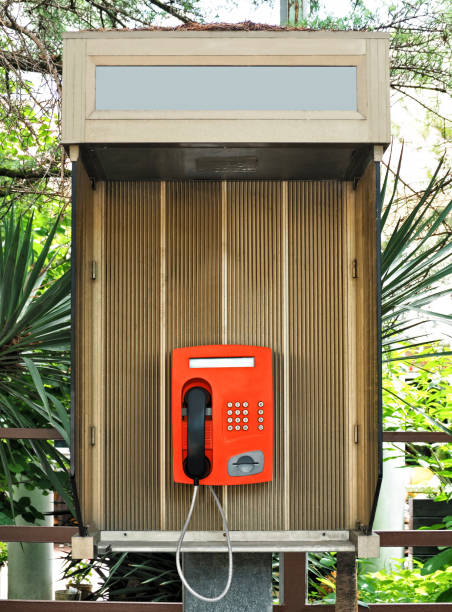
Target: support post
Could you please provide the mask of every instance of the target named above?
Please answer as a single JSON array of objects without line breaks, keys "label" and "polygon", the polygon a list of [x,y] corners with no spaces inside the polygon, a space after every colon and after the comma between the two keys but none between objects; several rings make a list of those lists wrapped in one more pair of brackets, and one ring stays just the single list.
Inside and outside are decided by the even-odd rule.
[{"label": "support post", "polygon": [[356,567],[356,556],[354,552],[338,552],[337,557],[336,594],[336,601],[335,612],[358,612],[357,576]]},{"label": "support post", "polygon": [[295,612],[304,608],[307,600],[307,553],[280,553],[280,601],[287,612]]},{"label": "support post", "polygon": [[[53,554],[53,543],[34,543],[8,542],[8,599],[28,599],[49,600],[53,599],[53,576],[52,572]],[[33,505],[42,513],[51,512],[52,508],[52,495],[43,495],[41,490],[35,489],[30,491],[22,484],[15,487],[15,498],[29,497]],[[52,516],[47,516],[41,521],[37,520],[34,524],[50,526],[52,522]],[[30,525],[23,519],[17,516],[15,525]]]},{"label": "support post", "polygon": [[[187,589],[183,588],[183,612],[209,612],[214,609],[218,612],[237,612],[238,610],[246,612],[272,612],[272,553],[235,553],[234,558],[233,577],[230,589],[226,596],[218,602],[213,603],[203,602],[191,594]],[[183,558],[184,574],[190,586],[197,592],[207,597],[214,597],[221,593],[226,583],[228,572],[228,555],[223,553],[184,553]]]}]

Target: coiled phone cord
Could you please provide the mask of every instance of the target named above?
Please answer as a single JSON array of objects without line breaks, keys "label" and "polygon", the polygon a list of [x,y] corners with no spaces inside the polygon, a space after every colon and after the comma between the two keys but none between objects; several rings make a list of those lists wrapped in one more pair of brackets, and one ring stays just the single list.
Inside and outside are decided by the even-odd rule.
[{"label": "coiled phone cord", "polygon": [[181,550],[182,544],[189,524],[192,516],[197,497],[199,486],[195,484],[190,508],[185,523],[181,532],[177,546],[176,555],[176,565],[179,576],[182,582],[188,591],[197,598],[203,601],[210,602],[216,602],[222,599],[227,593],[230,587],[232,581],[233,569],[232,548],[229,530],[225,514],[218,498],[211,485],[209,488],[219,510],[223,523],[223,528],[226,535],[228,550],[229,565],[228,572],[228,577],[226,585],[222,593],[215,597],[209,598],[197,593],[188,583],[183,573],[180,560]]}]

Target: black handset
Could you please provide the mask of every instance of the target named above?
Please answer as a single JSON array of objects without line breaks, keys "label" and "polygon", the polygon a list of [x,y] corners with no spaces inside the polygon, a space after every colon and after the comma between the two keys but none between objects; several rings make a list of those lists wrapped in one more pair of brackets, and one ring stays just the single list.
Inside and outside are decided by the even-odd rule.
[{"label": "black handset", "polygon": [[187,454],[184,464],[184,471],[186,475],[196,481],[206,477],[211,472],[211,465],[209,460],[205,454],[205,422],[207,409],[211,404],[211,398],[209,392],[205,389],[201,387],[192,387],[185,394],[184,401],[187,417]]}]

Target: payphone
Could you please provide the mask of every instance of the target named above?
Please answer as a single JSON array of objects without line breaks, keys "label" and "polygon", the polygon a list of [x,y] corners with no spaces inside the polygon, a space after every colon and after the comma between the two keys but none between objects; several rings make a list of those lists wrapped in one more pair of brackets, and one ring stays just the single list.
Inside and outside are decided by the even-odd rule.
[{"label": "payphone", "polygon": [[[224,512],[212,485],[227,485],[248,484],[271,481],[273,466],[273,396],[272,351],[267,347],[239,345],[211,345],[174,349],[172,356],[172,398],[173,464],[174,480],[179,483],[194,483],[194,493],[189,511],[177,545],[176,562],[180,577],[187,589],[195,596],[205,601],[218,601],[228,592],[232,578],[232,552],[228,526]],[[195,592],[186,581],[180,563],[180,554],[183,540],[194,509],[199,484],[208,485],[222,517],[224,531],[227,538],[229,558],[229,573],[226,587],[218,597],[207,598]]]}]

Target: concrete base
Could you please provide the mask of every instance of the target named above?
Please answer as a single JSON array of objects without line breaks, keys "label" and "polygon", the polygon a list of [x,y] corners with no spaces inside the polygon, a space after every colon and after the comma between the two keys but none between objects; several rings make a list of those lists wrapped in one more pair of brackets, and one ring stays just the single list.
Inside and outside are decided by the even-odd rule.
[{"label": "concrete base", "polygon": [[[236,553],[233,557],[234,566],[232,583],[229,592],[220,602],[210,603],[204,602],[196,598],[184,588],[183,592],[184,612],[209,612],[214,609],[219,612],[272,612],[272,553]],[[186,578],[191,587],[202,595],[209,597],[214,597],[221,593],[225,586],[228,574],[228,555],[223,553],[184,553],[183,558],[183,567]]]}]

